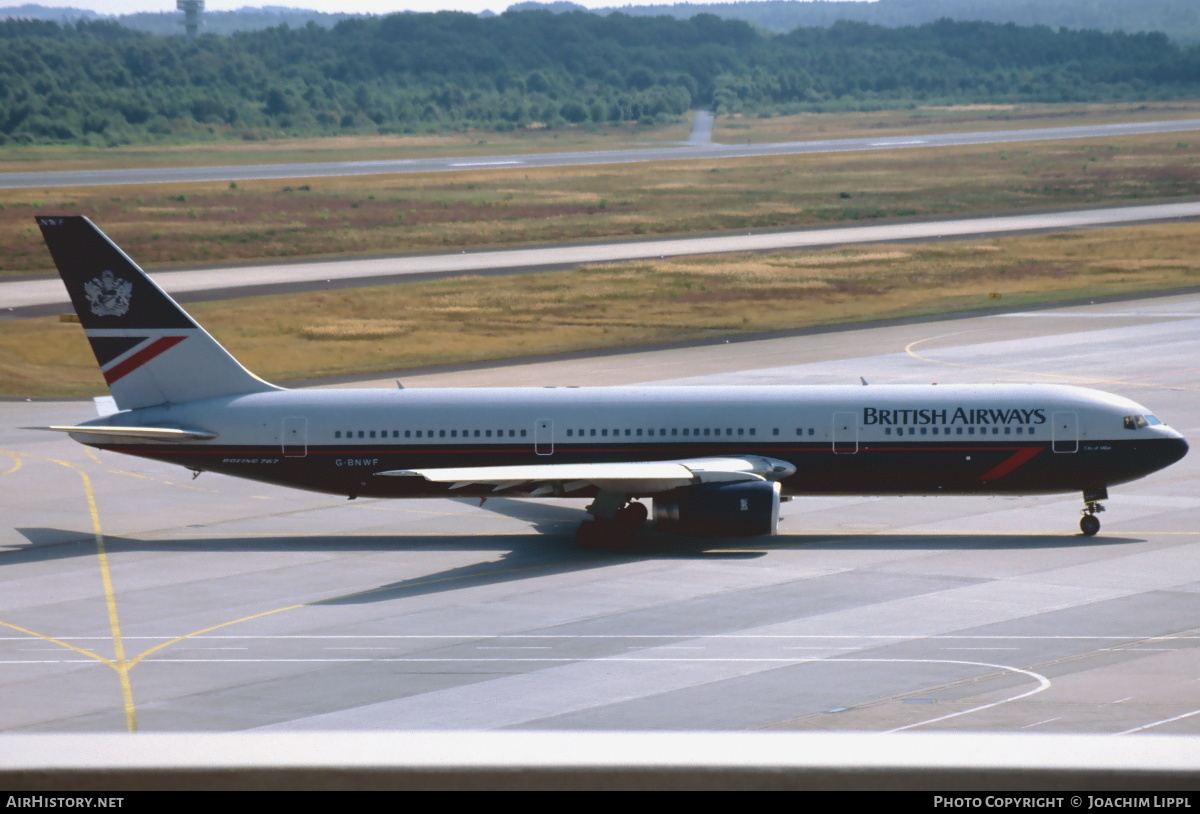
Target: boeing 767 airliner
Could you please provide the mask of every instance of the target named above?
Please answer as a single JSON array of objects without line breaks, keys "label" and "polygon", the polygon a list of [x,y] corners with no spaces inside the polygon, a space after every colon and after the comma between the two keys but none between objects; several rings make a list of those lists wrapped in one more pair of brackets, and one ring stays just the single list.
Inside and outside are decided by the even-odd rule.
[{"label": "boeing 767 airliner", "polygon": [[353,497],[591,497],[577,539],[587,547],[625,547],[651,514],[640,499],[652,499],[656,527],[695,536],[747,537],[777,533],[780,501],[803,495],[945,495],[1082,493],[1082,534],[1096,535],[1108,487],[1135,480],[1180,460],[1189,448],[1182,436],[1132,400],[1091,389],[1039,384],[892,386],[650,387],[459,389],[289,390],[269,384],[245,369],[84,216],[39,217],[37,220],[114,399],[117,411],[73,426],[49,427],[93,447],[276,484]]}]

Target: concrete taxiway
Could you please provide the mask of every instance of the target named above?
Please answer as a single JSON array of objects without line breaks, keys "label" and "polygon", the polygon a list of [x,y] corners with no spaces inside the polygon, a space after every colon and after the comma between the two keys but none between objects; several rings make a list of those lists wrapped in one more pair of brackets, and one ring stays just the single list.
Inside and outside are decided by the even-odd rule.
[{"label": "concrete taxiway", "polygon": [[[613,555],[578,551],[571,538],[583,501],[347,501],[285,490],[88,450],[59,435],[20,430],[20,426],[74,422],[91,415],[87,402],[0,402],[0,729],[7,732],[432,730],[745,730],[1200,734],[1200,490],[1200,454],[1142,481],[1113,489],[1098,537],[1078,536],[1079,495],[1008,498],[801,498],[786,504],[781,536],[740,542],[669,540],[651,535],[644,550]],[[405,386],[844,383],[1028,381],[1085,384],[1132,397],[1193,440],[1200,437],[1200,296],[1172,297],[970,318],[405,377]]]},{"label": "concrete taxiway", "polygon": [[[361,285],[375,285],[454,276],[508,274],[559,269],[585,264],[707,254],[812,249],[871,243],[952,239],[1147,223],[1200,218],[1200,201],[1180,201],[1167,203],[923,221],[701,237],[692,237],[396,257],[326,260],[153,273],[156,282],[182,302]],[[66,291],[57,276],[0,282],[0,319],[50,315],[70,307]]]}]

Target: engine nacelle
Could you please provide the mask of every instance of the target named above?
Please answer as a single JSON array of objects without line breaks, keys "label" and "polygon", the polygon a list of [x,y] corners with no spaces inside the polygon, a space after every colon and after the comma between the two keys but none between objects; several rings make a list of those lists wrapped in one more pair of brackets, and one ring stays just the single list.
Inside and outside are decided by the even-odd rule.
[{"label": "engine nacelle", "polygon": [[660,530],[697,536],[714,537],[747,537],[777,534],[781,488],[778,482],[756,481],[743,481],[731,483],[712,483],[680,488],[654,496],[653,500],[655,524]]}]

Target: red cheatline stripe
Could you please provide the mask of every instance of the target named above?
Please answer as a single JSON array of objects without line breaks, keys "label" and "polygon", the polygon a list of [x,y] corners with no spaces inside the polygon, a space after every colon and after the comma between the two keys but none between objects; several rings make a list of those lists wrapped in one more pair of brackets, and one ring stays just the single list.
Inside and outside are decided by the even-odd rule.
[{"label": "red cheatline stripe", "polygon": [[985,481],[990,481],[998,479],[1011,472],[1028,461],[1042,450],[1040,446],[1020,448],[1011,456],[989,471],[981,475],[979,479]]},{"label": "red cheatline stripe", "polygon": [[185,339],[185,336],[167,336],[161,337],[115,366],[103,371],[107,383],[111,384],[159,355]]}]

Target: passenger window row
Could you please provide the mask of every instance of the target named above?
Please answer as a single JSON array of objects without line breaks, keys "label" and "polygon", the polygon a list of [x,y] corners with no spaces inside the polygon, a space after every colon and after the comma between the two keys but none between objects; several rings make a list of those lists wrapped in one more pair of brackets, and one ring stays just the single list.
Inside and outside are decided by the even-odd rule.
[{"label": "passenger window row", "polygon": [[[567,428],[564,435],[569,438],[586,438],[701,437],[757,437],[757,428],[674,427],[670,428]],[[335,439],[365,439],[460,438],[528,438],[528,431],[524,429],[472,430],[432,430],[339,430],[334,432]],[[815,435],[815,428],[795,428],[796,437]],[[778,428],[772,428],[772,436],[780,436],[782,431]]]},{"label": "passenger window row", "polygon": [[567,438],[620,437],[717,437],[756,436],[756,428],[702,428],[690,427],[676,428],[614,428],[566,429],[565,434]]},{"label": "passenger window row", "polygon": [[[965,434],[972,436],[977,434],[977,427],[945,427],[941,428],[936,427],[896,427],[894,434],[898,436],[919,434],[924,435],[954,435],[961,436]],[[1003,435],[1014,435],[1014,427],[1009,426],[978,427],[978,435],[988,435],[990,430],[990,435],[1000,435],[1003,428]],[[1035,436],[1035,426],[1015,426],[1015,434]],[[893,427],[885,427],[885,435],[893,435]]]},{"label": "passenger window row", "polygon": [[437,430],[428,430],[370,430],[344,431],[335,431],[334,435],[335,439],[345,438],[349,439],[402,438],[473,438],[526,438],[528,433],[526,429],[469,430],[465,429]]},{"label": "passenger window row", "polygon": [[[566,429],[565,435],[569,438],[711,437],[756,437],[756,428],[686,428],[616,428]],[[485,438],[528,438],[527,429],[466,430],[447,429],[429,430],[351,430],[334,432],[335,439],[362,439]],[[1035,427],[1029,426],[979,427],[955,427],[936,427],[884,427],[884,433],[889,436],[920,435],[1000,435],[1002,429],[1004,435],[1021,435],[1035,436]],[[816,435],[814,427],[795,429],[796,437]],[[780,428],[772,428],[772,436],[780,436]]]}]

